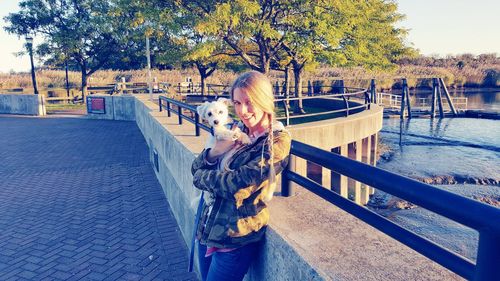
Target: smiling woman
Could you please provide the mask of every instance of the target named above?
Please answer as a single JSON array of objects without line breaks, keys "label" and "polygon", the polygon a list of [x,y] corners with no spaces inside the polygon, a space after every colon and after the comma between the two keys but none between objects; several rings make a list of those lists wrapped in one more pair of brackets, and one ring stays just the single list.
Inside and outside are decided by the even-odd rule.
[{"label": "smiling woman", "polygon": [[242,280],[250,265],[256,258],[269,221],[269,212],[267,205],[273,194],[276,184],[274,179],[276,174],[281,172],[288,162],[291,141],[291,137],[282,124],[274,121],[274,98],[272,86],[267,77],[259,72],[252,71],[243,74],[236,79],[230,91],[236,113],[241,121],[237,126],[250,136],[251,143],[244,144],[229,140],[217,140],[213,148],[203,150],[192,164],[193,183],[196,188],[214,194],[214,202],[207,203],[201,202],[203,209],[197,223],[198,257],[202,280]]}]

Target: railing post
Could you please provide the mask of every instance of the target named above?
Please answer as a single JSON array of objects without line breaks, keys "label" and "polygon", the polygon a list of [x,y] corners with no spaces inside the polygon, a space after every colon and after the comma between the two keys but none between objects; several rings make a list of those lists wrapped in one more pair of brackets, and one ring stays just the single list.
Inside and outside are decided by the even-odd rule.
[{"label": "railing post", "polygon": [[475,274],[474,280],[480,281],[491,280],[498,280],[498,268],[500,264],[500,234],[496,233],[492,233],[487,231],[480,231],[479,236],[479,241],[477,259]]},{"label": "railing post", "polygon": [[199,121],[200,118],[198,113],[196,111],[195,114],[195,134],[196,136],[200,136],[200,132]]},{"label": "railing post", "polygon": [[182,108],[179,104],[177,107],[178,107],[178,123],[179,125],[182,124]]},{"label": "railing post", "polygon": [[349,103],[345,97],[345,90],[343,82],[342,85],[341,91],[342,95],[342,99],[344,100],[345,108],[345,115],[346,117],[349,116]]},{"label": "railing post", "polygon": [[288,197],[292,195],[293,194],[293,190],[292,183],[289,179],[288,177],[288,173],[290,170],[290,168],[294,166],[295,160],[294,161],[295,155],[294,157],[291,153],[289,157],[289,162],[287,166],[282,172],[281,175],[281,195],[284,197]]},{"label": "railing post", "polygon": [[368,90],[365,90],[364,92],[365,104],[367,109],[370,109],[370,95],[368,94]]},{"label": "railing post", "polygon": [[167,116],[170,117],[171,117],[170,104],[169,100],[168,102],[167,100]]},{"label": "railing post", "polygon": [[288,126],[290,125],[289,116],[289,101],[287,97],[284,101],[283,99],[285,113],[286,119],[286,124],[284,125]]},{"label": "railing post", "polygon": [[162,112],[162,101],[160,97],[158,99],[159,108],[159,112]]}]

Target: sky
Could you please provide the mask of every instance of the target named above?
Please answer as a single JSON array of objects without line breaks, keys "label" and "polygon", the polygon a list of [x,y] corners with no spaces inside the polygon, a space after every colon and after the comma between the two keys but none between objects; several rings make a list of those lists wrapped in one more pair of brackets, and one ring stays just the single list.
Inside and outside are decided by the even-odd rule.
[{"label": "sky", "polygon": [[[496,53],[500,56],[500,0],[396,0],[399,6],[399,12],[407,16],[398,26],[410,29],[407,38],[407,43],[416,48],[423,54],[441,56],[469,53],[475,54],[488,53]],[[17,57],[13,54],[22,50],[24,39],[5,32],[3,28],[6,24],[3,18],[10,13],[18,11],[19,0],[0,0],[0,72],[18,71],[29,71],[30,64],[28,55]],[[35,38],[35,46],[41,42],[39,38]]]}]

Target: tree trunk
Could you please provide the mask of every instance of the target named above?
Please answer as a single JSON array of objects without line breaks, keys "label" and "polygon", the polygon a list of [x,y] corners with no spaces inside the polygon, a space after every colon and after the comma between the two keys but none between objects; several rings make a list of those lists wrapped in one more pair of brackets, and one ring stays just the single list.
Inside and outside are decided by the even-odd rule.
[{"label": "tree trunk", "polygon": [[302,76],[303,64],[300,64],[296,62],[293,62],[293,69],[295,85],[295,97],[300,98],[295,102],[294,113],[302,114],[306,113],[303,108],[302,97]]},{"label": "tree trunk", "polygon": [[68,62],[66,58],[65,61],[65,77],[67,96],[69,99],[70,95],[69,83],[68,68]]},{"label": "tree trunk", "polygon": [[206,94],[206,84],[205,82],[207,77],[205,77],[207,76],[200,73],[201,81],[201,94],[204,95]]},{"label": "tree trunk", "polygon": [[81,85],[82,98],[83,102],[85,102],[85,98],[87,95],[87,89],[88,79],[86,66],[85,61],[81,66],[81,74],[82,78]]},{"label": "tree trunk", "polygon": [[207,93],[206,90],[206,78],[210,75],[207,73],[208,68],[206,67],[205,67],[199,63],[195,63],[201,79],[201,95],[205,95]]}]

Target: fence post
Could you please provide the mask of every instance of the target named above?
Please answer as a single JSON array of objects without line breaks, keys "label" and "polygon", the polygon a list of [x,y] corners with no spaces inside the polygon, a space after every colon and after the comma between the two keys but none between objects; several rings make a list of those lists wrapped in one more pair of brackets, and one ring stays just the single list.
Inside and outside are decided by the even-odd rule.
[{"label": "fence post", "polygon": [[162,112],[162,101],[160,97],[158,99],[159,108],[159,112]]},{"label": "fence post", "polygon": [[199,121],[200,117],[199,119],[199,115],[195,110],[195,134],[196,136],[200,136],[200,132]]},{"label": "fence post", "polygon": [[477,256],[476,268],[474,280],[498,280],[498,268],[500,264],[500,235],[497,233],[492,233],[484,230],[479,233],[478,253]]},{"label": "fence post", "polygon": [[169,100],[168,102],[167,100],[167,116],[170,117],[171,117],[170,104]]},{"label": "fence post", "polygon": [[282,172],[281,175],[281,195],[284,197],[288,197],[292,195],[293,193],[292,182],[289,180],[288,175],[289,170],[290,172],[290,167],[292,167],[293,166],[295,162],[294,158],[296,157],[291,154],[290,154],[289,158],[289,162],[287,166]]},{"label": "fence post", "polygon": [[178,107],[178,124],[182,124],[182,108],[179,104]]},{"label": "fence post", "polygon": [[342,93],[342,96],[345,106],[346,109],[345,114],[346,117],[349,116],[349,105],[347,99],[345,97],[344,93]]}]

